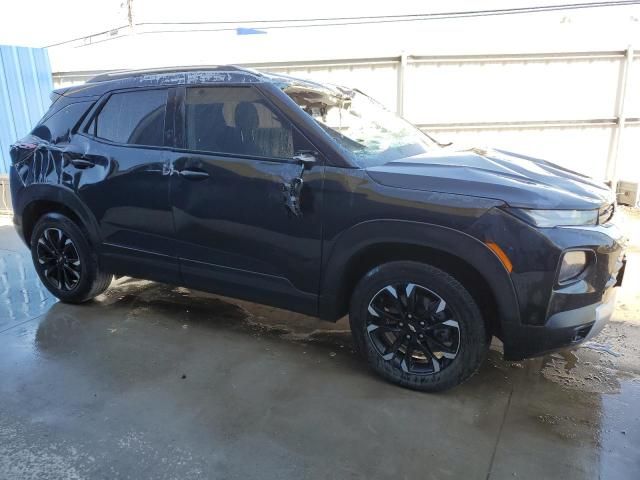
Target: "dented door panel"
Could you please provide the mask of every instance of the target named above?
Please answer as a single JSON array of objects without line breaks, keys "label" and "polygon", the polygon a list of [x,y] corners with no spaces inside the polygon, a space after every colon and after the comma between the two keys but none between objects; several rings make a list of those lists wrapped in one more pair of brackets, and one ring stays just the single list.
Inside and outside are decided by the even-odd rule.
[{"label": "dented door panel", "polygon": [[[183,282],[189,286],[277,305],[299,311],[316,312],[319,287],[322,233],[322,190],[325,159],[318,152],[316,161],[304,168],[302,162],[294,159],[294,152],[314,150],[313,146],[296,128],[291,126],[289,143],[273,138],[267,144],[284,156],[284,145],[290,148],[290,158],[265,157],[248,151],[243,154],[207,152],[201,148],[239,148],[242,142],[235,111],[239,103],[256,103],[260,110],[253,127],[259,130],[265,121],[271,127],[286,128],[289,120],[260,93],[245,86],[230,87],[241,93],[225,107],[220,108],[220,103],[234,94],[231,89],[221,96],[219,91],[196,91],[189,95],[188,88],[178,89],[175,105],[175,131],[176,147],[171,165],[170,195],[176,230],[176,249],[180,262]],[[194,115],[199,115],[196,131],[189,130],[188,124]],[[187,106],[208,104],[207,112]]]},{"label": "dented door panel", "polygon": [[[189,285],[250,298],[268,295],[272,302],[299,302],[308,312],[310,304],[314,310],[320,275],[322,182],[324,166],[319,164],[304,172],[304,182],[300,195],[301,215],[296,215],[287,207],[283,189],[301,174],[301,166],[295,162],[275,161],[190,153],[185,153],[174,162],[171,183],[171,193],[176,229],[178,254],[180,258],[184,282]],[[189,180],[178,173],[186,169],[205,172],[209,175],[201,180]]]},{"label": "dented door panel", "polygon": [[150,271],[153,278],[167,280],[176,280],[178,270],[173,244],[173,232],[172,215],[168,200],[169,173],[166,167],[169,153],[162,149],[135,148],[104,143],[83,135],[75,135],[72,142],[65,145],[56,145],[44,142],[36,137],[23,141],[15,146],[15,155],[21,155],[23,159],[14,165],[18,177],[25,187],[36,188],[40,185],[56,186],[71,191],[91,211],[98,226],[101,245],[98,247],[103,256],[103,263],[116,273],[125,272],[134,276],[138,270],[143,277]]}]

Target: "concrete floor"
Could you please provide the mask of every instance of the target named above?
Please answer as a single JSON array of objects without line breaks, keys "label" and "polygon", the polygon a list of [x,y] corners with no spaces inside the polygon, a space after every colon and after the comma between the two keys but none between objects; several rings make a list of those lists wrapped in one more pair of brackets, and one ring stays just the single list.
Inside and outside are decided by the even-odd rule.
[{"label": "concrete floor", "polygon": [[640,336],[637,287],[640,274],[640,249],[634,246],[617,319],[587,348],[519,363],[502,362],[497,346],[478,375],[459,388],[439,395],[422,394],[390,385],[373,375],[353,352],[345,320],[335,325],[273,309],[146,281],[120,280],[96,301],[79,307],[60,304],[39,284],[26,249],[5,219],[0,229],[0,479],[152,478],[156,479],[227,478],[351,478],[486,479],[490,478],[637,479],[640,475]]}]

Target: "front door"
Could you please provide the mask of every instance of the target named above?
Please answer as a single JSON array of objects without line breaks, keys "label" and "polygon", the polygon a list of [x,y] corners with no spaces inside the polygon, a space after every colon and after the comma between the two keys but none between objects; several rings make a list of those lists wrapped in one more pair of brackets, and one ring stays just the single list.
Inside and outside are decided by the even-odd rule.
[{"label": "front door", "polygon": [[[176,246],[184,283],[189,286],[232,296],[286,307],[293,310],[315,311],[319,282],[322,226],[321,212],[324,163],[318,155],[314,164],[305,167],[293,158],[296,153],[314,150],[308,141],[279,113],[275,110],[255,87],[187,87],[182,91],[183,103],[184,147],[173,163],[169,197],[173,206],[177,242]],[[299,178],[303,179],[298,208],[287,200],[286,193]]]}]

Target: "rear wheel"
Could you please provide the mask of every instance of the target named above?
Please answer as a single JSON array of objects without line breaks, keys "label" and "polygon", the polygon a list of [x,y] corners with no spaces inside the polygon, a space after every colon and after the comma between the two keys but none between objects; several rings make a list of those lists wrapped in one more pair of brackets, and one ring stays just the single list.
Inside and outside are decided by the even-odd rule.
[{"label": "rear wheel", "polygon": [[88,301],[106,290],[111,282],[112,275],[101,271],[98,264],[97,258],[83,232],[70,218],[58,213],[49,213],[40,218],[34,227],[31,239],[31,250],[33,262],[40,279],[51,293],[62,301],[72,303],[80,303]]},{"label": "rear wheel", "polygon": [[430,265],[407,261],[399,261],[385,264],[370,271],[358,284],[352,297],[350,312],[351,328],[358,348],[373,369],[383,377],[402,386],[425,391],[438,391],[450,388],[463,382],[475,373],[487,355],[490,339],[478,307],[469,292],[456,280],[445,272]]}]

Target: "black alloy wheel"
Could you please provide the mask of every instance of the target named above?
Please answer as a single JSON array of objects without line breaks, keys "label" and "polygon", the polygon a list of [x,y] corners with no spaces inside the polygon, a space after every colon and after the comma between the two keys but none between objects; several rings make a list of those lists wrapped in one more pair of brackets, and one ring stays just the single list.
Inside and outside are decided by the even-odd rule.
[{"label": "black alloy wheel", "polygon": [[99,295],[107,289],[112,279],[112,274],[103,270],[99,263],[97,254],[89,240],[86,229],[70,218],[58,212],[49,212],[40,217],[34,226],[29,239],[31,253],[34,265],[41,280],[47,289],[55,296],[63,302],[78,304],[86,302]]},{"label": "black alloy wheel", "polygon": [[70,292],[74,290],[78,285],[81,279],[82,269],[82,264],[76,246],[70,237],[62,230],[58,228],[51,227],[43,230],[37,241],[36,248],[36,257],[42,269],[43,275],[53,286],[61,291]]},{"label": "black alloy wheel", "polygon": [[431,375],[447,368],[457,356],[460,345],[461,335],[459,324],[443,298],[425,287],[414,283],[405,282],[386,286],[375,294],[369,304],[367,311],[366,328],[371,342],[380,356],[386,361],[397,363],[405,373],[421,375]]},{"label": "black alloy wheel", "polygon": [[349,312],[349,318],[355,346],[375,372],[393,383],[417,390],[433,392],[442,391],[462,383],[476,372],[486,357],[489,347],[491,335],[481,311],[473,296],[459,281],[446,271],[425,263],[413,261],[392,261],[373,268],[360,279],[351,296]]}]

